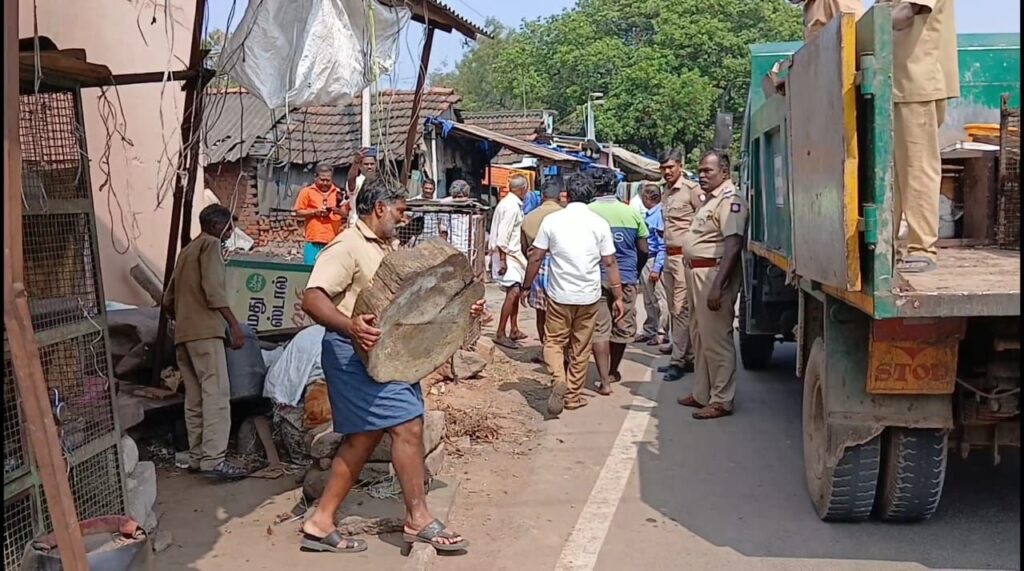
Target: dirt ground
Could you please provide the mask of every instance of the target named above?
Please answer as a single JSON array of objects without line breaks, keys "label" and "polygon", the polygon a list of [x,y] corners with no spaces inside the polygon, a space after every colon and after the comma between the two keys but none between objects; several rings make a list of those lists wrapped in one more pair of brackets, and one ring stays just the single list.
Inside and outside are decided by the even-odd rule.
[{"label": "dirt ground", "polygon": [[[369,551],[352,555],[305,554],[298,550],[298,521],[289,521],[289,514],[302,499],[301,472],[274,480],[249,480],[221,485],[167,466],[159,470],[157,511],[160,518],[159,531],[171,533],[172,545],[155,558],[159,569],[188,569],[218,571],[236,567],[240,562],[253,569],[281,569],[298,564],[309,570],[334,569],[340,564],[349,569],[398,569],[404,562],[397,533],[369,538]],[[540,351],[534,338],[525,350],[508,354],[496,348],[493,359],[479,379],[442,382],[425,388],[428,408],[444,410],[448,415],[447,459],[440,478],[459,483],[450,525],[472,539],[475,546],[499,543],[515,523],[497,520],[486,508],[499,495],[513,493],[531,462],[529,457],[538,443],[547,395],[548,378],[541,365],[529,362]],[[485,327],[484,337],[493,337],[494,324]],[[525,319],[522,326],[528,333],[535,325]]]}]

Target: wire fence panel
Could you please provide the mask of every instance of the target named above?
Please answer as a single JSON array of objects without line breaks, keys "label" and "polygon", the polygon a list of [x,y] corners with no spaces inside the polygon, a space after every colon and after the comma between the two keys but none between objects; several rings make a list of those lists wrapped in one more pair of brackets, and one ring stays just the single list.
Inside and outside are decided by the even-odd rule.
[{"label": "wire fence panel", "polygon": [[34,539],[37,533],[39,522],[36,516],[37,510],[35,504],[33,491],[29,489],[6,501],[4,505],[4,526],[3,569],[19,569],[25,546]]}]

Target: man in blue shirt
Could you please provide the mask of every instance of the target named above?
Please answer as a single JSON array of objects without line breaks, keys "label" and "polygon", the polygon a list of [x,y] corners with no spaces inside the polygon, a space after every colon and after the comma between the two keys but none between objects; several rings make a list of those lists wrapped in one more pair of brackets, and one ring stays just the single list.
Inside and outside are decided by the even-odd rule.
[{"label": "man in blue shirt", "polygon": [[[621,279],[622,297],[625,311],[621,319],[615,321],[612,316],[611,304],[614,297],[606,290],[602,292],[605,303],[599,304],[597,322],[593,340],[593,351],[600,379],[597,393],[604,395],[611,394],[610,383],[620,381],[619,366],[624,355],[626,346],[634,341],[637,327],[635,309],[638,284],[640,280],[639,271],[646,263],[648,256],[648,229],[641,216],[636,210],[619,200],[615,194],[616,186],[615,174],[609,169],[601,168],[592,172],[597,199],[590,205],[591,210],[608,222],[614,239],[615,253]],[[607,279],[602,272],[602,282]]]},{"label": "man in blue shirt", "polygon": [[643,334],[637,338],[637,342],[645,342],[650,346],[657,346],[663,344],[668,324],[667,298],[661,276],[666,260],[666,250],[664,238],[664,222],[661,203],[661,189],[657,184],[650,183],[643,185],[639,194],[645,213],[645,222],[649,230],[648,245],[651,262],[642,269],[641,286],[647,316],[643,326]]},{"label": "man in blue shirt", "polygon": [[528,190],[523,199],[523,212],[524,216],[528,214],[540,206],[542,202],[541,192],[537,190]]}]

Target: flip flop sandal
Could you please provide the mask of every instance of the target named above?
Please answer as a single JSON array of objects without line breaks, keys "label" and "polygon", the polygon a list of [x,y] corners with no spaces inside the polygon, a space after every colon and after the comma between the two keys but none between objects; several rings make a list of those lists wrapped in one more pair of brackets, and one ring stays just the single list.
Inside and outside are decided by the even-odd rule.
[{"label": "flip flop sandal", "polygon": [[718,403],[714,403],[692,414],[692,417],[699,420],[714,419],[731,415],[732,411],[726,409]]},{"label": "flip flop sandal", "polygon": [[447,530],[445,525],[439,520],[435,519],[430,523],[425,526],[416,534],[411,534],[403,530],[403,540],[408,543],[427,543],[433,547],[438,551],[450,552],[451,551],[464,551],[468,547],[469,543],[464,537],[456,543],[445,543],[437,541],[439,539],[453,539],[459,535]]},{"label": "flip flop sandal", "polygon": [[236,466],[225,461],[221,461],[213,470],[202,471],[201,474],[208,477],[224,481],[229,481],[242,479],[248,476],[248,471],[243,468]]},{"label": "flip flop sandal", "polygon": [[495,338],[494,341],[495,344],[512,350],[519,350],[522,348],[520,344],[513,340],[509,338]]},{"label": "flip flop sandal", "polygon": [[365,540],[359,539],[342,537],[338,530],[334,530],[322,539],[306,532],[302,532],[301,550],[316,552],[345,553],[356,553],[366,551],[368,546]]},{"label": "flip flop sandal", "polygon": [[586,399],[580,398],[579,400],[572,401],[565,403],[564,408],[567,410],[575,410],[586,406],[590,403]]},{"label": "flip flop sandal", "polygon": [[705,405],[700,404],[692,395],[688,395],[677,399],[678,404],[687,407],[701,409],[705,408]]},{"label": "flip flop sandal", "polygon": [[610,374],[610,382],[612,383],[616,383],[621,382],[622,376],[620,372],[614,372]]},{"label": "flip flop sandal", "polygon": [[922,273],[931,271],[938,268],[938,264],[932,259],[920,256],[906,256],[897,266],[897,271],[901,273]]}]

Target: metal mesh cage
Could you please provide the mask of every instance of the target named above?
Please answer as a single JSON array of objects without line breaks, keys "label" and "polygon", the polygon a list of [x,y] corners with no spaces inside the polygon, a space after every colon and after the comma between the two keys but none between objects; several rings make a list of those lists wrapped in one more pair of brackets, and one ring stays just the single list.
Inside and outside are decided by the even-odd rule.
[{"label": "metal mesh cage", "polygon": [[5,331],[4,336],[4,368],[3,391],[3,437],[4,483],[24,472],[28,464],[24,438],[21,428],[22,423],[15,386],[12,363],[7,344]]},{"label": "metal mesh cage", "polygon": [[[461,206],[449,206],[442,204],[430,204],[428,205],[410,205],[406,212],[413,219],[422,218],[422,231],[419,231],[419,223],[410,224],[399,229],[398,235],[400,242],[409,247],[415,246],[419,241],[430,238],[442,238],[466,256],[475,275],[482,279],[485,270],[486,248],[486,219],[480,208]],[[481,335],[481,323],[475,320],[463,343],[463,348],[473,348]]]},{"label": "metal mesh cage", "polygon": [[[70,468],[68,477],[72,495],[75,499],[76,512],[79,520],[113,514],[121,514],[125,511],[122,489],[118,481],[111,481],[111,474],[120,472],[120,461],[116,446],[111,446],[102,452]],[[45,498],[41,496],[41,505],[43,525],[45,530],[53,530],[52,522]]]},{"label": "metal mesh cage", "polygon": [[29,215],[23,216],[24,278],[34,330],[39,331],[70,324],[95,317],[100,309],[97,276],[99,268],[90,237],[95,228],[90,214],[83,213]]},{"label": "metal mesh cage", "polygon": [[1020,182],[1020,109],[1007,109],[1005,97],[1001,115],[1000,144],[1000,160],[998,210],[996,233],[998,245],[1002,248],[1020,250],[1020,209],[1021,205]]},{"label": "metal mesh cage", "polygon": [[105,341],[102,332],[98,328],[93,334],[80,336],[40,348],[40,358],[56,420],[59,435],[65,454],[73,456],[75,450],[114,431],[113,409],[108,377]]},{"label": "metal mesh cage", "polygon": [[41,206],[50,200],[67,199],[89,199],[88,174],[87,168],[82,159],[84,146],[75,92],[63,91],[20,95],[19,131],[22,153],[22,177],[24,200],[28,207]]},{"label": "metal mesh cage", "polygon": [[18,569],[24,552],[25,546],[36,537],[38,519],[35,516],[33,491],[30,489],[5,502],[4,509],[4,526],[3,569]]}]

